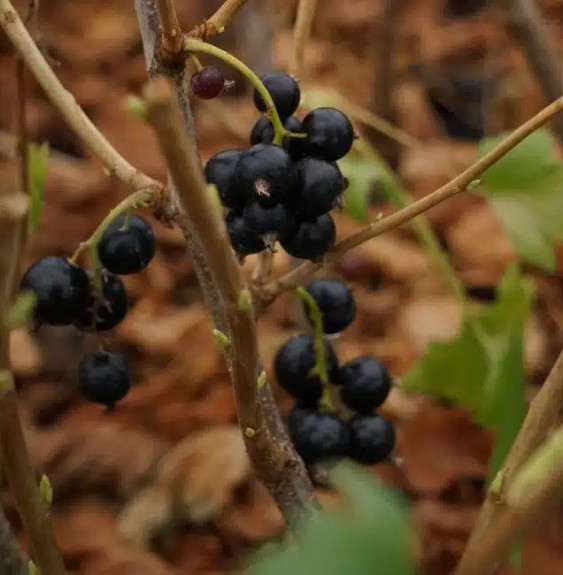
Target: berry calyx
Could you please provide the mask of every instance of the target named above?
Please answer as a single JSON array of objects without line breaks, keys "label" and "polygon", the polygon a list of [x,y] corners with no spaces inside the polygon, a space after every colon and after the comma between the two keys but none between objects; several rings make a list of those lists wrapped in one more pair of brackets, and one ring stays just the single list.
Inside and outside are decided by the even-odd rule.
[{"label": "berry calyx", "polygon": [[153,230],[149,223],[141,217],[136,215],[122,216],[116,218],[108,227],[103,235],[98,247],[101,263],[109,271],[118,275],[125,275],[139,272],[146,267],[155,254],[155,239]]},{"label": "berry calyx", "polygon": [[395,433],[393,427],[387,420],[380,416],[376,415],[355,415],[348,423],[351,434],[351,440],[350,457],[361,463],[370,464],[380,463],[389,457],[393,450],[395,443]]},{"label": "berry calyx", "polygon": [[302,131],[308,135],[301,144],[304,155],[320,157],[328,161],[335,161],[343,157],[350,151],[355,137],[353,127],[349,119],[341,112],[334,108],[325,107],[312,110],[302,121]]},{"label": "berry calyx", "polygon": [[71,263],[67,258],[50,256],[38,260],[27,269],[21,281],[21,290],[26,291],[32,291],[36,298],[36,305],[34,311],[34,317],[37,322],[60,326],[71,324],[87,308],[90,295],[90,285],[88,277],[84,269]]},{"label": "berry calyx", "polygon": [[234,184],[234,180],[235,166],[244,151],[236,149],[228,149],[219,152],[210,158],[204,168],[204,174],[207,182],[216,185],[222,203],[225,207],[233,209],[241,209],[245,201],[245,196],[243,191]]},{"label": "berry calyx", "polygon": [[299,220],[293,233],[281,239],[280,243],[286,252],[297,258],[314,260],[326,254],[333,247],[336,237],[336,230],[334,222],[330,214],[323,214],[316,218]]},{"label": "berry calyx", "polygon": [[238,255],[243,257],[247,255],[258,253],[266,249],[266,244],[260,235],[250,230],[247,225],[244,217],[231,212],[226,219],[227,229],[232,247]]},{"label": "berry calyx", "polygon": [[295,226],[295,216],[283,203],[269,208],[263,207],[256,203],[251,203],[244,207],[242,215],[249,231],[261,236],[273,234],[279,237],[283,237],[292,231]]},{"label": "berry calyx", "polygon": [[[94,286],[90,284],[90,295],[87,307],[74,322],[75,327],[84,331],[105,331],[111,329],[120,323],[125,316],[128,310],[128,298],[126,289],[121,279],[117,276],[104,270],[102,274],[102,301],[99,300]],[[92,270],[86,270],[90,281],[92,280],[93,274]],[[96,313],[96,318],[94,322],[94,313]]]},{"label": "berry calyx", "polygon": [[309,464],[330,458],[335,458],[347,456],[350,449],[350,431],[345,423],[334,415],[320,412],[316,409],[296,408],[291,411],[288,418],[288,430],[293,443],[297,451],[304,461]]},{"label": "berry calyx", "polygon": [[78,387],[83,396],[90,401],[111,407],[126,395],[130,388],[130,369],[126,358],[123,354],[103,351],[85,354],[80,363],[78,370]]},{"label": "berry calyx", "polygon": [[345,188],[345,180],[338,166],[334,163],[325,161],[319,158],[309,157],[301,159],[296,165],[298,181],[295,194],[291,201],[292,206],[298,214],[307,217],[315,217],[328,212],[332,209],[337,199],[343,192]]},{"label": "berry calyx", "polygon": [[[278,384],[289,394],[295,398],[309,403],[315,402],[321,397],[323,386],[321,380],[318,376],[311,373],[316,364],[315,341],[310,335],[303,334],[290,339],[280,348],[276,354],[274,362],[274,370]],[[331,380],[339,376],[337,358],[331,346],[326,344],[326,351],[325,355],[328,373]]]},{"label": "berry calyx", "polygon": [[[263,116],[255,123],[252,129],[250,137],[250,141],[251,145],[262,143],[271,144],[275,136],[275,131],[272,123],[267,117]],[[288,152],[291,158],[295,161],[299,160],[302,154],[300,145],[302,138],[297,138],[286,136],[283,139],[282,147]],[[283,123],[285,129],[290,132],[297,133],[302,133],[301,122],[294,116],[289,116]]]},{"label": "berry calyx", "polygon": [[194,94],[200,98],[208,100],[217,97],[223,91],[225,84],[225,79],[223,74],[217,67],[209,66],[193,74],[191,78],[191,88]]},{"label": "berry calyx", "polygon": [[248,201],[254,201],[265,207],[270,207],[285,201],[292,194],[296,181],[296,174],[293,162],[286,151],[276,145],[268,144],[257,144],[243,152],[236,165],[235,172],[235,182],[245,194]]},{"label": "berry calyx", "polygon": [[360,413],[371,413],[385,401],[391,389],[391,379],[387,370],[383,364],[374,358],[366,357],[361,357],[344,364],[340,370],[340,379],[342,383],[341,398],[348,407]]},{"label": "berry calyx", "polygon": [[[292,115],[296,110],[299,105],[301,95],[299,85],[293,76],[283,73],[271,73],[262,77],[261,80],[273,99],[276,109],[282,121]],[[255,106],[259,111],[264,112],[267,110],[266,104],[256,89],[254,91],[253,98]]]},{"label": "berry calyx", "polygon": [[306,288],[307,290],[315,300],[322,314],[323,332],[326,334],[331,334],[340,333],[350,325],[356,316],[356,307],[355,300],[350,290],[345,283],[335,279],[326,279],[313,279]]}]

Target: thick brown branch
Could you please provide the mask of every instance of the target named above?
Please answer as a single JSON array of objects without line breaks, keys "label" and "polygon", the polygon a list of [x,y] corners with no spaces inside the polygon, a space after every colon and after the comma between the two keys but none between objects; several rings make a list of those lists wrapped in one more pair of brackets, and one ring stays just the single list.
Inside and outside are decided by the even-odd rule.
[{"label": "thick brown branch", "polygon": [[29,575],[28,560],[20,548],[12,532],[8,521],[1,507],[0,508],[0,572],[4,575]]},{"label": "thick brown branch", "polygon": [[182,45],[182,32],[175,9],[173,0],[157,0],[156,4],[162,33],[162,45],[165,51],[170,54],[176,54],[180,52]]},{"label": "thick brown branch", "polygon": [[311,33],[317,6],[317,0],[300,0],[298,6],[296,20],[293,32],[293,48],[288,68],[289,73],[297,77],[301,76],[305,49]]},{"label": "thick brown branch", "polygon": [[207,38],[211,36],[223,33],[225,27],[231,19],[236,11],[237,11],[245,4],[247,0],[225,0],[219,9],[209,18],[186,34],[191,37],[196,37]]}]

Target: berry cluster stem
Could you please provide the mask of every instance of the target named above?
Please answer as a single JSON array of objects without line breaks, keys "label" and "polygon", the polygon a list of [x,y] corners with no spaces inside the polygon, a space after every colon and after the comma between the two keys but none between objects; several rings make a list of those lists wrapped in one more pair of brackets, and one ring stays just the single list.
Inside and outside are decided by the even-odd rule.
[{"label": "berry cluster stem", "polygon": [[258,76],[247,66],[241,61],[228,52],[204,41],[188,37],[184,37],[184,42],[183,47],[186,52],[191,53],[204,53],[218,58],[236,69],[248,79],[256,89],[265,103],[267,108],[267,114],[273,126],[275,132],[273,143],[281,146],[285,132],[283,124],[270,94]]}]

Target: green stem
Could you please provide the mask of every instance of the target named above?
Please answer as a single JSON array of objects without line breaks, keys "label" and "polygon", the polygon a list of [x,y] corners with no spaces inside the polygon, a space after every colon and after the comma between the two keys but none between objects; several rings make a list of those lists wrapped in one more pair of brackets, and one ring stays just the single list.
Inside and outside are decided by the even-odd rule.
[{"label": "green stem", "polygon": [[281,146],[285,131],[282,121],[277,111],[273,100],[269,92],[256,74],[242,62],[228,52],[204,41],[188,37],[184,37],[183,49],[189,53],[204,53],[219,58],[240,72],[250,81],[262,98],[266,105],[267,109],[266,113],[272,123],[275,132],[273,143]]}]

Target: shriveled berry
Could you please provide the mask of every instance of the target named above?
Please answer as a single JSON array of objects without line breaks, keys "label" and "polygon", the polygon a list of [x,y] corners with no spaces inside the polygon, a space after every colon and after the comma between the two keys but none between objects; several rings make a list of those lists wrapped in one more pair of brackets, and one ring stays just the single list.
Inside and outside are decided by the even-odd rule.
[{"label": "shriveled berry", "polygon": [[280,147],[270,144],[256,144],[244,152],[236,164],[235,173],[235,182],[244,193],[248,201],[254,201],[265,207],[270,207],[283,202],[290,196],[294,189],[296,181],[296,174],[294,165],[288,153]]},{"label": "shriveled berry", "polygon": [[380,416],[376,415],[356,415],[348,422],[351,433],[351,442],[350,457],[361,463],[370,464],[380,463],[389,457],[393,450],[395,443],[395,433],[393,427],[387,420]]},{"label": "shriveled berry", "polygon": [[217,188],[222,204],[226,207],[233,209],[240,209],[244,205],[245,199],[244,192],[234,184],[235,165],[244,151],[236,149],[228,149],[219,152],[209,159],[204,169],[204,172],[207,182],[214,184]]},{"label": "shriveled berry", "polygon": [[244,256],[260,252],[267,248],[265,243],[259,234],[250,231],[243,217],[234,213],[230,213],[226,219],[227,230],[229,235],[231,244],[233,248],[240,256]]},{"label": "shriveled berry", "polygon": [[[263,116],[255,123],[251,132],[250,141],[251,145],[262,143],[270,144],[274,141],[275,132],[272,123],[267,117]],[[296,138],[288,136],[284,137],[282,146],[289,154],[294,161],[300,160],[302,154],[300,145],[302,138]],[[289,131],[295,133],[302,133],[301,126],[301,122],[295,116],[291,116],[284,121],[284,128]]]},{"label": "shriveled berry", "polygon": [[200,71],[193,74],[191,78],[191,87],[194,94],[200,98],[205,99],[212,99],[218,96],[223,91],[225,84],[225,79],[223,74],[218,68],[211,66],[205,67]]},{"label": "shriveled berry", "polygon": [[281,244],[285,251],[294,257],[302,259],[316,259],[326,254],[334,244],[336,237],[336,230],[334,222],[330,214],[324,214],[316,218],[306,219],[298,221],[295,231],[281,240]]},{"label": "shriveled berry", "polygon": [[306,289],[315,300],[322,314],[323,329],[324,333],[329,334],[339,333],[348,327],[352,322],[356,315],[356,304],[352,293],[345,283],[339,280],[333,279],[324,278],[320,279],[315,279],[310,282]]},{"label": "shriveled berry", "polygon": [[88,306],[90,287],[88,277],[84,269],[73,264],[67,258],[50,256],[38,260],[27,269],[21,281],[21,290],[33,292],[36,298],[34,313],[35,320],[42,323],[61,326],[71,324]]},{"label": "shriveled berry", "polygon": [[371,413],[385,401],[391,389],[391,379],[387,370],[383,364],[374,358],[368,357],[361,357],[344,364],[340,370],[340,378],[342,382],[341,398],[352,409],[361,413]]},{"label": "shriveled berry", "polygon": [[125,275],[139,272],[146,267],[155,254],[155,239],[153,230],[149,223],[141,217],[136,215],[122,216],[116,218],[105,231],[99,245],[99,256],[104,267],[109,271],[118,275]]},{"label": "shriveled berry", "polygon": [[124,354],[102,351],[86,354],[80,362],[78,370],[78,382],[79,390],[86,399],[93,402],[103,404],[110,407],[125,396],[130,388],[130,371],[128,362]]},{"label": "shriveled berry", "polygon": [[[88,306],[74,323],[77,328],[86,331],[103,331],[111,329],[120,323],[125,316],[128,310],[128,298],[126,289],[121,279],[117,276],[104,270],[102,274],[102,298],[100,302],[93,284],[90,285],[90,295]],[[93,270],[86,270],[91,283],[93,276]],[[96,313],[96,319],[94,322],[94,313]]]},{"label": "shriveled berry", "polygon": [[351,149],[354,139],[354,131],[350,120],[341,112],[334,108],[325,107],[312,110],[302,121],[302,131],[308,135],[301,143],[304,155],[320,157],[328,161],[335,161],[345,156]]},{"label": "shriveled berry", "polygon": [[333,208],[336,200],[345,191],[345,180],[337,164],[313,157],[306,157],[297,162],[296,167],[298,180],[295,193],[291,200],[291,205],[298,214],[305,217],[315,217],[328,212]]},{"label": "shriveled berry", "polygon": [[[310,373],[316,365],[315,346],[314,339],[309,335],[303,334],[290,339],[277,351],[274,363],[274,370],[278,384],[289,394],[297,399],[309,402],[313,402],[319,399],[322,393],[322,383],[319,377]],[[331,381],[339,377],[337,358],[331,346],[327,342],[326,347],[326,361],[328,374]]]},{"label": "shriveled berry", "polygon": [[[274,102],[277,111],[282,120],[292,115],[296,110],[299,105],[301,95],[299,85],[293,76],[283,73],[270,73],[260,79],[270,94]],[[253,96],[255,107],[260,111],[264,112],[267,108],[265,103],[256,89]]]},{"label": "shriveled berry", "polygon": [[285,205],[281,204],[268,208],[263,207],[256,203],[251,203],[245,206],[242,215],[249,230],[261,236],[269,234],[274,234],[278,237],[283,237],[292,231],[296,224],[295,216]]},{"label": "shriveled berry", "polygon": [[350,450],[350,431],[347,424],[334,415],[320,412],[314,409],[296,408],[289,414],[288,421],[289,434],[296,449],[305,462],[309,464],[326,459],[344,457],[348,455]]}]

